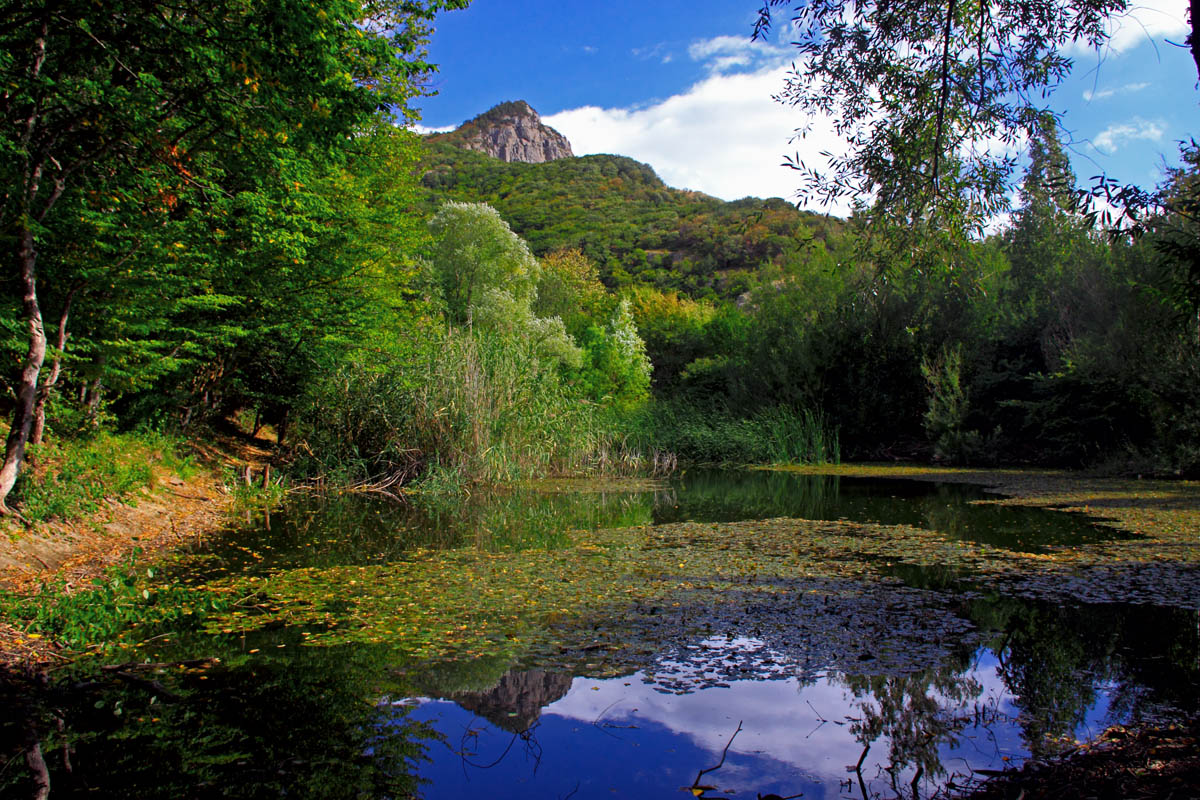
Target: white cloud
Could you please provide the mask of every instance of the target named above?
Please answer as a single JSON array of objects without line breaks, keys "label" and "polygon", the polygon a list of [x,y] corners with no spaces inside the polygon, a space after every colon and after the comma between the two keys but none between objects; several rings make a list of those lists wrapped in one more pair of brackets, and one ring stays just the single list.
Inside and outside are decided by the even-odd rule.
[{"label": "white cloud", "polygon": [[660,42],[652,46],[635,48],[631,49],[631,54],[636,58],[643,60],[658,60],[664,64],[670,63],[673,59],[673,54],[669,49],[669,45],[665,42]]},{"label": "white cloud", "polygon": [[[1188,34],[1186,0],[1135,0],[1126,13],[1111,19],[1107,26],[1109,38],[1101,50],[1103,55],[1118,55],[1132,49],[1149,40],[1159,42],[1168,37],[1176,37]],[[1074,55],[1083,55],[1093,51],[1083,42],[1077,42],[1067,51]]]},{"label": "white cloud", "polygon": [[[844,147],[827,122],[818,120],[804,138],[789,144],[796,128],[808,122],[799,110],[775,102],[770,98],[782,88],[787,67],[776,65],[748,72],[713,74],[682,93],[645,107],[608,109],[590,106],[568,110],[545,117],[544,121],[568,137],[576,154],[611,153],[625,155],[650,164],[668,185],[700,191],[727,200],[750,196],[792,198],[799,182],[797,174],[781,165],[784,154],[798,151],[803,160],[819,160],[821,150],[840,152]],[[711,41],[696,51],[714,57],[725,51]],[[849,206],[822,209],[831,213],[848,214]]]},{"label": "white cloud", "polygon": [[692,60],[705,63],[711,72],[725,72],[735,67],[748,67],[754,64],[762,65],[776,63],[786,51],[759,41],[752,41],[749,37],[724,35],[708,39],[695,41],[688,48],[688,55]]},{"label": "white cloud", "polygon": [[1147,82],[1140,82],[1136,83],[1131,83],[1115,88],[1096,91],[1086,90],[1081,94],[1086,103],[1095,100],[1107,99],[1117,95],[1135,93],[1148,88],[1151,84]]},{"label": "white cloud", "polygon": [[1104,154],[1114,154],[1123,143],[1143,139],[1151,141],[1161,141],[1165,133],[1165,125],[1160,121],[1149,121],[1139,118],[1135,118],[1126,123],[1119,123],[1110,125],[1092,139],[1092,143],[1095,148]]},{"label": "white cloud", "polygon": [[598,48],[594,46],[584,45],[581,49],[585,54],[592,55],[598,53]]},{"label": "white cloud", "polygon": [[437,126],[433,127],[427,126],[418,123],[413,125],[409,126],[411,130],[419,134],[424,135],[436,133],[444,133],[452,131],[456,129],[456,125]]},{"label": "white cloud", "polygon": [[726,35],[704,40],[699,40],[692,43],[688,48],[688,54],[694,60],[704,60],[714,55],[725,55],[743,50],[745,41],[744,37]]},{"label": "white cloud", "polygon": [[[836,678],[824,677],[807,686],[793,678],[780,680],[730,680],[724,688],[685,694],[665,693],[645,680],[645,673],[614,679],[575,678],[569,694],[545,708],[542,714],[592,723],[649,727],[652,722],[691,739],[695,745],[718,757],[741,719],[743,729],[729,747],[730,752],[754,756],[759,767],[767,757],[829,785],[845,779],[848,765],[857,763],[864,747],[844,720],[861,717],[865,707],[879,708],[875,698],[857,696]],[[979,693],[960,704],[935,694],[949,712],[978,707],[1015,712],[1011,697],[998,673],[996,660],[989,655],[974,666],[968,677],[978,682]],[[995,754],[954,751],[955,745],[946,745],[942,752],[948,764],[953,756],[965,756],[973,766],[989,766],[1003,756],[1008,745],[996,739]],[[722,789],[748,790],[764,776],[738,775],[737,767],[727,764],[721,771]],[[864,776],[881,775],[888,764],[888,746],[873,746],[863,769]],[[968,727],[959,746],[975,748],[969,741],[984,730]],[[905,773],[905,784],[913,777],[911,769]],[[1004,736],[1006,731],[986,731]]]}]

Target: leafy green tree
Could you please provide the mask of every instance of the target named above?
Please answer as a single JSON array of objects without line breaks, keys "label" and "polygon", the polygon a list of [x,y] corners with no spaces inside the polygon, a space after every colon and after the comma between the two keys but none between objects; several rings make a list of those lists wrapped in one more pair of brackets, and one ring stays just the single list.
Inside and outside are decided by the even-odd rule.
[{"label": "leafy green tree", "polygon": [[590,394],[597,399],[623,409],[629,409],[644,401],[649,395],[651,364],[646,354],[646,346],[637,331],[629,299],[621,299],[604,329],[594,324],[587,329],[581,339],[585,354],[584,365],[580,371],[582,381]]},{"label": "leafy green tree", "polygon": [[935,457],[957,463],[967,463],[980,447],[979,432],[966,429],[969,409],[969,395],[962,379],[962,347],[948,348],[943,349],[936,361],[922,361],[921,370],[929,391],[929,404],[924,416],[925,430],[934,446]]},{"label": "leafy green tree", "polygon": [[[409,209],[414,187],[408,176],[418,156],[416,136],[384,122],[355,136],[342,164],[326,167],[295,161],[289,174],[239,195],[235,210],[214,220],[197,220],[199,238],[209,235],[214,224],[221,225],[220,247],[198,245],[187,274],[207,277],[215,293],[225,297],[218,307],[198,306],[189,295],[182,298],[180,313],[171,321],[188,320],[186,339],[175,339],[175,328],[166,332],[186,358],[173,373],[155,384],[150,402],[168,402],[200,414],[244,408],[255,411],[259,419],[285,429],[290,409],[317,374],[333,369],[368,333],[377,346],[384,340],[377,333],[397,324],[396,309],[415,305],[420,287],[415,254],[428,235]],[[202,364],[223,364],[220,374],[203,370]]]},{"label": "leafy green tree", "polygon": [[1097,248],[1090,234],[1090,227],[1074,211],[1075,177],[1059,140],[1057,122],[1046,114],[1030,142],[1030,163],[1018,193],[1019,206],[1014,217],[1014,223],[1004,236],[1010,266],[1010,302],[1018,313],[1032,314],[1038,308],[1046,308],[1053,304],[1056,286],[1075,265],[1094,255]]},{"label": "leafy green tree", "polygon": [[612,307],[612,299],[600,281],[595,263],[578,249],[567,249],[553,252],[541,259],[540,278],[533,310],[540,317],[559,317],[572,335],[578,337],[588,325],[602,319],[607,310]]},{"label": "leafy green tree", "polygon": [[1166,213],[1156,219],[1152,229],[1151,244],[1170,266],[1172,275],[1169,285],[1170,296],[1188,315],[1187,324],[1200,342],[1200,146],[1193,141],[1182,148],[1183,167],[1169,169],[1167,180],[1161,191]]},{"label": "leafy green tree", "polygon": [[486,301],[497,302],[504,294],[514,304],[530,307],[535,297],[539,267],[527,244],[513,232],[497,211],[487,204],[451,202],[444,204],[428,225],[435,238],[432,259],[434,276],[444,301],[447,320],[451,325],[471,325],[474,311]]},{"label": "leafy green tree", "polygon": [[692,300],[673,291],[663,291],[647,287],[639,287],[628,292],[635,323],[646,344],[647,353],[653,366],[652,381],[656,393],[665,395],[675,391],[684,370],[698,358],[711,354],[706,337],[706,327],[717,312],[711,303]]},{"label": "leafy green tree", "polygon": [[1040,127],[1044,111],[1038,100],[1061,83],[1072,67],[1064,48],[1079,40],[1098,48],[1108,37],[1107,22],[1129,8],[1128,0],[1008,0],[998,3],[939,0],[796,2],[792,0],[763,0],[754,36],[767,35],[779,7],[790,7],[791,32],[799,56],[778,98],[808,114],[832,117],[834,127],[847,141],[848,151],[823,166],[810,166],[797,157],[788,163],[801,172],[801,195],[815,199],[874,197],[876,206],[894,220],[905,222],[933,218],[942,226],[973,228],[1004,206],[1016,159],[1006,148],[1016,145],[1027,129]]},{"label": "leafy green tree", "polygon": [[16,294],[20,299],[24,346],[14,390],[17,399],[0,474],[0,510],[16,479],[34,423],[47,345],[41,300],[47,292],[60,298],[60,319],[65,319],[72,292],[114,290],[131,274],[120,260],[99,271],[45,268],[38,252],[52,252],[79,217],[63,218],[86,204],[97,214],[109,203],[135,207],[134,217],[159,211],[165,225],[127,249],[146,263],[156,247],[156,269],[172,290],[212,309],[224,303],[220,292],[176,271],[170,249],[188,249],[188,243],[172,237],[175,222],[225,203],[231,212],[257,178],[264,184],[288,176],[295,160],[337,160],[353,132],[377,114],[405,108],[418,89],[415,78],[428,70],[421,48],[435,10],[465,5],[462,0],[362,4],[348,0],[318,4],[294,0],[280,4],[231,2],[184,6],[162,3],[28,2],[8,3],[0,31],[0,78],[5,86],[0,133],[0,227],[12,247]]},{"label": "leafy green tree", "polygon": [[440,288],[448,324],[478,329],[482,332],[527,340],[544,355],[571,367],[580,366],[581,354],[559,317],[538,318],[533,310],[541,267],[523,240],[517,236],[495,210],[488,205],[450,202],[444,205],[428,224],[435,238],[431,264],[435,283]]}]

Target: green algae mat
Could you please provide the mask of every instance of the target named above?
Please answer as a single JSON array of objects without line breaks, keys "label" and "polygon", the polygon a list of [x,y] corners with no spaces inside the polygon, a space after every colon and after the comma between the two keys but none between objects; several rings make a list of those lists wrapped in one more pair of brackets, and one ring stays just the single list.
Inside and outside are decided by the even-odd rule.
[{"label": "green algae mat", "polygon": [[[411,546],[376,563],[292,564],[282,569],[258,568],[271,551],[245,548],[257,567],[208,580],[206,588],[239,598],[230,612],[207,620],[212,634],[241,635],[282,627],[301,630],[305,644],[381,643],[415,660],[489,656],[542,659],[607,647],[606,669],[618,671],[625,665],[615,655],[653,650],[656,640],[631,641],[622,629],[620,646],[592,634],[604,620],[620,621],[615,630],[652,610],[699,609],[677,634],[683,636],[763,597],[776,606],[770,617],[794,616],[779,604],[814,594],[861,597],[864,607],[876,608],[880,591],[891,593],[895,607],[916,590],[941,590],[920,604],[934,606],[948,597],[993,592],[1052,600],[1099,603],[1138,603],[1191,609],[1200,608],[1200,488],[1192,484],[1086,479],[1062,473],[992,472],[853,467],[802,471],[827,483],[838,478],[901,478],[943,484],[952,481],[987,486],[1010,496],[928,494],[901,499],[909,506],[934,499],[923,520],[901,524],[787,517],[733,521],[654,522],[654,512],[609,500],[620,522],[643,523],[610,527],[603,514],[581,520],[568,505],[561,519],[546,509],[528,516],[550,521],[554,537],[501,549],[480,546],[481,531],[512,542],[522,538],[500,528],[496,515],[455,521],[462,529],[438,546]],[[996,528],[992,515],[1008,511],[1030,540],[1024,549],[996,546],[964,536],[976,517]],[[669,486],[634,485],[628,495],[660,500],[670,518],[682,515]],[[710,504],[699,509],[720,517],[740,513],[738,508],[713,511]],[[605,495],[620,498],[621,485],[605,484]],[[778,475],[785,494],[792,475]],[[1039,527],[1049,528],[1045,543],[1038,541]],[[1028,515],[1029,507],[1059,509]],[[947,635],[961,627],[945,621]]]}]

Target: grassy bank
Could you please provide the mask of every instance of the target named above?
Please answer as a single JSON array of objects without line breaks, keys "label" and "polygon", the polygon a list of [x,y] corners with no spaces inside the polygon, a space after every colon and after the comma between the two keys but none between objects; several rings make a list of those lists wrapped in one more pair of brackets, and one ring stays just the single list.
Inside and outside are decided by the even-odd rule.
[{"label": "grassy bank", "polygon": [[148,431],[119,434],[100,430],[86,437],[63,439],[50,438],[42,445],[30,448],[28,463],[20,476],[8,503],[29,523],[72,518],[94,513],[105,499],[122,499],[142,490],[152,490],[159,476],[169,473],[185,479],[194,474],[200,467],[182,439]]},{"label": "grassy bank", "polygon": [[247,467],[267,453],[229,432],[210,431],[204,443],[152,432],[115,433],[101,431],[74,439],[50,439],[33,453],[35,459],[22,475],[14,496],[20,516],[0,520],[0,664],[13,666],[62,661],[86,652],[101,652],[132,625],[178,627],[199,619],[222,603],[218,595],[185,591],[157,580],[155,565],[164,552],[191,544],[226,527],[232,513],[266,496],[276,497],[279,488],[246,487],[243,477]]}]

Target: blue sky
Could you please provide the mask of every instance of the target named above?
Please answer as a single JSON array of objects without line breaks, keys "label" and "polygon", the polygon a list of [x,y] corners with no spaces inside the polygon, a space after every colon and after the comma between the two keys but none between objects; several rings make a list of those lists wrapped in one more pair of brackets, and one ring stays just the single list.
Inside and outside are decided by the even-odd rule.
[{"label": "blue sky", "polygon": [[[773,102],[793,53],[781,44],[748,41],[758,0],[662,0],[589,4],[544,0],[474,0],[468,9],[441,15],[431,42],[431,59],[441,67],[432,84],[439,95],[422,100],[423,124],[431,128],[453,127],[502,101],[524,99],[570,140],[577,155],[602,152],[626,155],[650,164],[669,185],[703,191],[728,200],[747,195],[791,197],[796,175],[780,165],[784,154],[799,152],[802,158],[839,145],[834,133],[818,120],[808,138],[790,143],[794,129],[806,123],[799,111]],[[1104,52],[1077,50],[1073,75],[1053,94],[1049,105],[1065,114],[1064,125],[1074,141],[1071,158],[1081,182],[1102,171],[1123,182],[1152,185],[1161,180],[1164,164],[1178,164],[1178,141],[1200,136],[1200,92],[1189,52],[1175,45],[1186,37],[1186,0],[1147,0],[1114,26],[1114,36]]]}]

